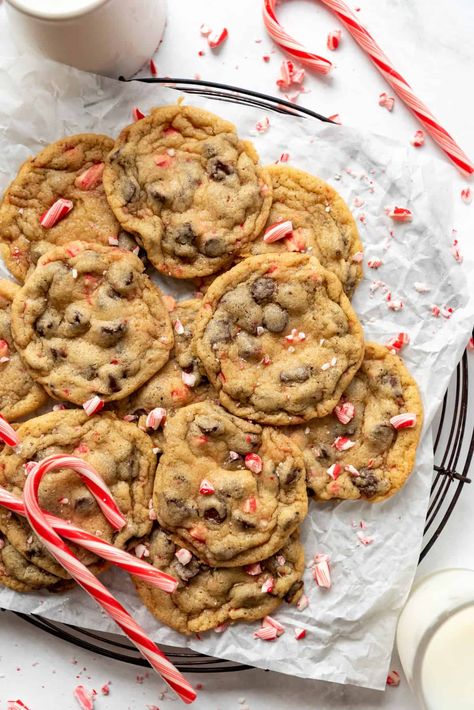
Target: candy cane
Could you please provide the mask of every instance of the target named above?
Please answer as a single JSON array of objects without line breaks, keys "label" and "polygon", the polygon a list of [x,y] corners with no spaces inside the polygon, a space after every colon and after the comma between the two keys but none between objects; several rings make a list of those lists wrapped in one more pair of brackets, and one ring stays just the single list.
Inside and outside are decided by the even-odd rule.
[{"label": "candy cane", "polygon": [[[62,536],[123,569],[130,574],[139,578],[151,585],[169,593],[175,592],[178,582],[172,577],[146,562],[139,559],[125,551],[119,549],[99,538],[55,516],[45,513],[48,523]],[[26,517],[24,502],[0,486],[0,506],[4,507],[14,513]]]},{"label": "candy cane", "polygon": [[[474,167],[466,155],[447,132],[439,123],[427,107],[416,96],[407,82],[397,71],[370,34],[359,22],[355,15],[342,0],[321,0],[339,19],[356,41],[366,53],[381,74],[415,116],[437,144],[462,173],[469,175],[474,172]],[[331,69],[331,62],[310,52],[288,35],[278,22],[275,13],[276,0],[264,0],[263,13],[264,24],[269,34],[279,46],[307,66],[316,71],[325,74]]]},{"label": "candy cane", "polygon": [[2,415],[0,413],[0,441],[2,441],[6,444],[11,447],[15,447],[20,443],[19,438],[16,432]]},{"label": "candy cane", "polygon": [[[62,468],[66,465],[77,470],[96,498],[106,517],[112,525],[120,526],[116,505],[110,495],[112,503],[109,509],[105,502],[104,492],[97,489],[96,482],[90,472],[81,465],[77,467],[70,464],[72,457],[59,455],[47,459],[32,468],[25,482],[24,493],[24,501],[28,522],[53,557],[68,571],[71,576],[111,617],[135,645],[143,656],[185,703],[191,703],[196,697],[196,693],[191,686],[151,640],[125,609],[108,590],[74,555],[48,522],[38,503],[38,492],[41,480],[44,475],[55,468]],[[52,463],[51,458],[57,459]]]}]

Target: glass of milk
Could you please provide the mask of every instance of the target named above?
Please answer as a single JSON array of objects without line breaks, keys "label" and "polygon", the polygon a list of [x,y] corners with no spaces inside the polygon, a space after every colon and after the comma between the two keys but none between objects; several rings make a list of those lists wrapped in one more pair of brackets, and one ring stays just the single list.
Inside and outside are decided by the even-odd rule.
[{"label": "glass of milk", "polygon": [[423,710],[473,710],[474,706],[474,571],[466,569],[450,569],[437,572],[425,578],[415,586],[399,619],[397,631],[397,648],[406,677]]},{"label": "glass of milk", "polygon": [[80,69],[113,77],[123,76],[127,78],[135,73],[150,59],[157,48],[164,30],[166,15],[166,0],[6,0],[6,9],[12,35],[20,50],[34,52]]}]

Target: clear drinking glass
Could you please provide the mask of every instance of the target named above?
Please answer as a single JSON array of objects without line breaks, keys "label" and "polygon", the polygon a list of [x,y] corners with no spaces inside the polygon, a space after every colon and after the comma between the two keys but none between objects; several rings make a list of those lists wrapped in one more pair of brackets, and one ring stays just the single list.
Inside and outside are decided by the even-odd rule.
[{"label": "clear drinking glass", "polygon": [[396,641],[401,662],[408,681],[423,710],[474,710],[474,571],[467,569],[448,569],[433,573],[419,582],[414,588],[399,618]]}]

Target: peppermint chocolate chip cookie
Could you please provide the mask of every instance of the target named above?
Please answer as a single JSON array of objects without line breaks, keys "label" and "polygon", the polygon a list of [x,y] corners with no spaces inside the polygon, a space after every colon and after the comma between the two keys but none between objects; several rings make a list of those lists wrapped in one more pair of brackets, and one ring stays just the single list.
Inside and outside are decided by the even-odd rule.
[{"label": "peppermint chocolate chip cookie", "polygon": [[230,264],[234,255],[259,234],[267,219],[271,203],[271,184],[266,171],[258,165],[258,157],[251,143],[240,140],[232,124],[204,110],[178,104],[155,109],[145,118],[122,130],[108,161],[104,173],[104,184],[109,202],[123,228],[135,235],[142,244],[152,264],[163,273],[179,278],[189,278],[211,274]]},{"label": "peppermint chocolate chip cookie", "polygon": [[48,591],[57,592],[66,591],[72,583],[58,577],[43,570],[32,563],[22,555],[7,541],[0,536],[0,584],[15,591],[23,593],[33,592],[39,589],[48,589]]},{"label": "peppermint chocolate chip cookie", "polygon": [[202,402],[177,410],[166,422],[164,451],[158,466],[154,488],[154,502],[157,518],[162,527],[170,532],[175,542],[188,548],[201,560],[208,565],[230,567],[256,562],[272,555],[283,546],[307,513],[307,500],[302,457],[298,447],[279,431],[268,427],[264,428],[233,416],[212,402]]},{"label": "peppermint chocolate chip cookie", "polygon": [[[21,443],[15,450],[5,447],[0,454],[0,485],[21,498],[25,479],[25,464],[29,461],[37,461],[56,453],[74,454],[91,464],[108,485],[114,498],[128,523],[121,531],[112,530],[89,490],[74,471],[66,469],[45,474],[39,489],[39,502],[43,509],[59,517],[63,518],[122,549],[150,532],[151,526],[149,507],[156,465],[156,460],[149,437],[132,424],[118,420],[113,414],[105,413],[90,417],[81,410],[65,410],[46,414],[23,423],[17,430]],[[0,508],[0,530],[11,545],[24,557],[38,567],[61,578],[67,578],[67,573],[49,554],[24,519]],[[80,548],[74,548],[75,553],[84,564],[95,565],[95,569],[102,569],[103,565],[93,554]]]},{"label": "peppermint chocolate chip cookie", "polygon": [[[420,396],[415,382],[399,357],[390,353],[386,347],[368,342],[360,370],[347,388],[333,413],[321,419],[314,419],[306,425],[284,430],[303,451],[307,473],[307,486],[317,500],[342,499],[366,499],[372,502],[384,500],[398,491],[404,484],[413,469],[417,446],[422,426],[423,411]],[[411,415],[404,424],[398,418],[404,413]],[[400,424],[404,427],[408,422],[409,428],[397,428]]]},{"label": "peppermint chocolate chip cookie", "polygon": [[291,228],[286,237],[271,241],[265,241],[271,237],[270,232],[265,236],[265,229],[261,236],[244,249],[244,256],[276,252],[306,252],[318,258],[322,265],[336,275],[342,283],[346,295],[351,297],[362,276],[362,265],[354,260],[354,256],[363,249],[356,225],[349,208],[339,194],[328,184],[316,177],[297,169],[279,165],[274,165],[267,168],[272,181],[273,199],[266,229],[277,223],[289,221]]},{"label": "peppermint chocolate chip cookie", "polygon": [[194,346],[211,382],[218,391],[221,403],[235,415],[274,425],[295,424],[330,413],[355,374],[362,360],[364,349],[362,329],[338,279],[310,255],[281,253],[256,256],[245,260],[215,280],[205,294],[196,326]]},{"label": "peppermint chocolate chip cookie", "polygon": [[40,385],[34,382],[15,347],[11,332],[11,307],[13,299],[20,289],[18,285],[10,281],[0,279],[0,411],[7,420],[11,421],[24,416],[34,411],[45,403],[48,399],[46,393]]},{"label": "peppermint chocolate chip cookie", "polygon": [[119,400],[134,391],[160,369],[167,362],[173,343],[171,323],[159,290],[144,273],[144,267],[138,256],[114,247],[92,246],[84,242],[72,242],[63,247],[56,247],[42,257],[15,298],[12,310],[12,329],[15,345],[33,379],[43,385],[52,397],[69,401],[79,405],[96,395],[104,401]]},{"label": "peppermint chocolate chip cookie", "polygon": [[[134,584],[141,599],[152,614],[161,622],[184,634],[203,632],[228,622],[239,621],[254,621],[272,613],[284,600],[291,603],[296,602],[301,594],[303,583],[301,579],[304,569],[304,551],[297,532],[293,533],[284,547],[275,555],[249,567],[211,568],[201,562],[184,548],[179,548],[163,530],[157,528],[152,532],[149,542],[149,555],[147,561],[178,579],[180,584],[174,593],[167,594],[134,577]],[[262,589],[263,584],[267,586],[269,591]]]},{"label": "peppermint chocolate chip cookie", "polygon": [[[120,227],[106,199],[102,183],[104,162],[114,143],[112,139],[104,135],[80,134],[64,138],[52,144],[22,165],[17,176],[6,190],[0,206],[0,251],[9,270],[20,281],[24,281],[28,272],[37,262],[40,256],[54,246],[78,239],[96,244],[108,244],[108,238],[117,238]],[[66,206],[73,208],[61,217],[57,200],[66,200]],[[46,212],[55,206],[46,219]]]}]

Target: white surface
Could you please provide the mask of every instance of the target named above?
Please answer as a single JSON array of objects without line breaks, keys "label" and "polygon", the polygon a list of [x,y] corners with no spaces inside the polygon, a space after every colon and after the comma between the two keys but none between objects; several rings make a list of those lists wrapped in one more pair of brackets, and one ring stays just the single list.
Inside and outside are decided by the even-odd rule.
[{"label": "white surface", "polygon": [[[471,105],[472,58],[471,39],[474,26],[474,5],[468,0],[439,0],[434,4],[428,0],[364,0],[360,15],[388,55],[470,156],[474,156]],[[198,72],[203,77],[276,94],[275,81],[281,56],[277,49],[267,65],[260,58],[273,48],[265,36],[260,17],[260,3],[255,0],[241,0],[237,3],[213,1],[175,0],[170,4],[168,26],[156,60],[160,75],[192,76]],[[5,708],[7,698],[21,697],[31,710],[41,710],[53,707],[69,710],[77,707],[72,695],[78,668],[87,667],[81,678],[86,686],[99,688],[106,680],[112,680],[110,697],[98,698],[95,708],[144,708],[153,703],[163,710],[177,705],[159,698],[160,682],[151,676],[141,685],[136,684],[137,669],[90,655],[39,633],[19,620],[6,618],[2,613],[0,625],[0,681],[0,708]],[[251,709],[271,707],[277,710],[297,706],[303,709],[343,708],[409,710],[416,708],[403,680],[399,688],[389,688],[385,694],[311,681],[292,680],[282,675],[251,671],[246,673],[196,678],[205,685],[195,708],[214,710],[240,707],[238,699],[244,697]],[[344,32],[340,50],[331,54],[338,67],[331,78],[308,77],[304,85],[312,92],[300,97],[300,103],[326,114],[339,113],[344,123],[361,126],[408,142],[419,125],[398,102],[391,114],[377,105],[378,93],[386,90],[383,81]],[[474,548],[469,543],[474,532],[474,491],[474,486],[464,492],[444,533],[420,568],[419,575],[447,566],[474,566]],[[278,14],[293,33],[325,55],[326,31],[339,27],[333,17],[316,3],[303,0],[284,4]],[[230,31],[227,43],[214,55],[198,33],[202,21],[214,27],[224,23]],[[10,41],[0,8],[0,45],[2,53],[10,53]],[[469,247],[468,234],[459,234],[459,241],[466,252]],[[453,169],[453,182],[464,185]],[[439,152],[427,142],[424,151]],[[72,666],[67,662],[74,656],[79,664]],[[200,59],[197,54],[200,48],[207,53]],[[292,148],[290,139],[281,150]]]}]

